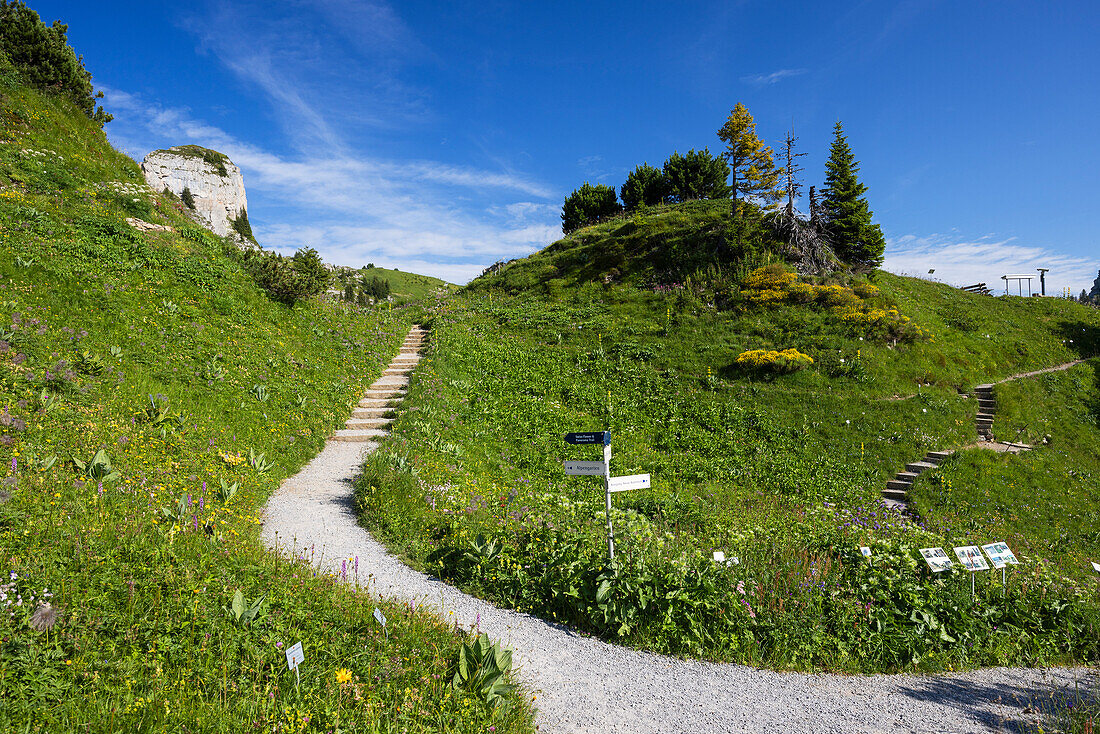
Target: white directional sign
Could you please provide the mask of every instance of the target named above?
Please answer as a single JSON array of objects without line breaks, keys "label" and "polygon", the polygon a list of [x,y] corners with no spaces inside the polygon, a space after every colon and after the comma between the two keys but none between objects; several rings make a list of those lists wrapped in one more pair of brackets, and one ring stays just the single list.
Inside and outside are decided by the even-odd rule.
[{"label": "white directional sign", "polygon": [[564,469],[566,474],[573,475],[604,476],[607,470],[606,465],[603,461],[567,461],[563,462]]},{"label": "white directional sign", "polygon": [[630,475],[610,478],[609,484],[608,488],[610,492],[618,492],[639,489],[650,488],[651,484],[650,479],[650,474],[644,474]]}]

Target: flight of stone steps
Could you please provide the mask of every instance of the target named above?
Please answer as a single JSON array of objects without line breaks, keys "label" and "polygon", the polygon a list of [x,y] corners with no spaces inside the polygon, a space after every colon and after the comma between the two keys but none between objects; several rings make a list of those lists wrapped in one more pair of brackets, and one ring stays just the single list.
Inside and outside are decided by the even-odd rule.
[{"label": "flight of stone steps", "polygon": [[908,511],[910,500],[908,493],[917,477],[924,472],[937,466],[954,452],[950,450],[945,451],[930,451],[919,461],[907,464],[904,471],[897,473],[894,479],[887,482],[887,488],[881,492],[887,507]]},{"label": "flight of stone steps", "polygon": [[981,440],[990,442],[994,441],[992,429],[996,404],[992,384],[975,385],[974,394],[978,401],[978,410],[976,418],[976,426],[978,435]]},{"label": "flight of stone steps", "polygon": [[[899,472],[894,479],[887,482],[886,488],[882,492],[884,502],[887,506],[914,514],[909,508],[910,499],[908,493],[917,477],[922,473],[938,465],[955,451],[952,450],[928,452],[922,460],[906,465],[905,471]],[[992,430],[996,406],[993,383],[974,386],[974,395],[978,401],[978,409],[975,420],[976,429],[980,440],[978,446],[1001,452],[1017,453],[1031,449],[1029,445],[1015,442],[997,441],[994,437]],[[1052,370],[1044,370],[1036,373],[1030,373],[1021,377],[1031,376]],[[1064,365],[1053,369],[1065,369]]]},{"label": "flight of stone steps", "polygon": [[332,440],[348,442],[364,442],[375,441],[388,434],[387,428],[393,421],[394,412],[406,393],[409,377],[420,358],[420,349],[427,337],[427,330],[415,325],[407,336],[399,352],[380,377],[370,386],[346,423],[345,429],[337,430]]}]

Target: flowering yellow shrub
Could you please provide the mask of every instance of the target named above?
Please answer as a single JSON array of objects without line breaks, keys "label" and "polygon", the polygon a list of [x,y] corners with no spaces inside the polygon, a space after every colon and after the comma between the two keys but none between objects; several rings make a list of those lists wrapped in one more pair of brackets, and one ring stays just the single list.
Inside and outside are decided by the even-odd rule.
[{"label": "flowering yellow shrub", "polygon": [[813,364],[813,358],[792,348],[783,351],[769,350],[752,350],[741,353],[736,360],[736,364],[744,369],[756,371],[768,371],[778,373],[788,373],[800,370]]},{"label": "flowering yellow shrub", "polygon": [[839,285],[825,285],[823,286],[813,286],[815,297],[818,302],[827,307],[834,308],[851,306],[855,306],[860,302],[860,298],[854,293],[852,289]]},{"label": "flowering yellow shrub", "polygon": [[798,280],[797,275],[789,272],[779,265],[770,265],[765,267],[758,268],[750,272],[742,281],[742,288],[747,290],[762,291],[768,290],[785,291]]},{"label": "flowering yellow shrub", "polygon": [[753,305],[767,305],[781,302],[786,299],[787,295],[786,291],[771,289],[766,289],[762,290],[753,290],[745,291],[745,297],[748,302]]},{"label": "flowering yellow shrub", "polygon": [[795,282],[790,285],[787,293],[790,301],[796,303],[808,303],[814,300],[815,294],[813,286],[809,284],[801,282]]},{"label": "flowering yellow shrub", "polygon": [[861,281],[856,283],[852,286],[852,290],[862,299],[866,299],[874,297],[879,294],[879,288],[865,281]]}]

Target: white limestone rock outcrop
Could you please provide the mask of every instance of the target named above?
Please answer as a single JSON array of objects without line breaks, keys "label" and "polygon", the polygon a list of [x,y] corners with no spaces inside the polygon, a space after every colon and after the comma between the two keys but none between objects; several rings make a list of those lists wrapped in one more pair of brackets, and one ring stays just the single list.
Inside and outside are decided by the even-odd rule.
[{"label": "white limestone rock outcrop", "polygon": [[187,145],[150,152],[140,165],[146,181],[156,192],[167,188],[175,195],[182,198],[184,189],[188,188],[194,200],[194,213],[211,231],[220,236],[235,234],[232,221],[246,214],[247,206],[245,188],[240,170],[223,154],[197,146]]}]

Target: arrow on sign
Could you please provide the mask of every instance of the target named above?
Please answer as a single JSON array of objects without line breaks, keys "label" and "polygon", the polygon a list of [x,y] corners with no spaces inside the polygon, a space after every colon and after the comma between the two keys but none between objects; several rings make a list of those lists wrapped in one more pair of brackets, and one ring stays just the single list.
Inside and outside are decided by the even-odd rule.
[{"label": "arrow on sign", "polygon": [[567,433],[564,437],[565,442],[570,444],[581,445],[599,444],[606,445],[610,445],[610,432],[585,432]]},{"label": "arrow on sign", "polygon": [[650,488],[651,484],[651,478],[649,473],[615,477],[610,478],[608,488],[610,492],[618,492],[639,489]]},{"label": "arrow on sign", "polygon": [[607,473],[606,464],[602,461],[564,461],[563,464],[565,473],[571,475],[603,476]]}]

